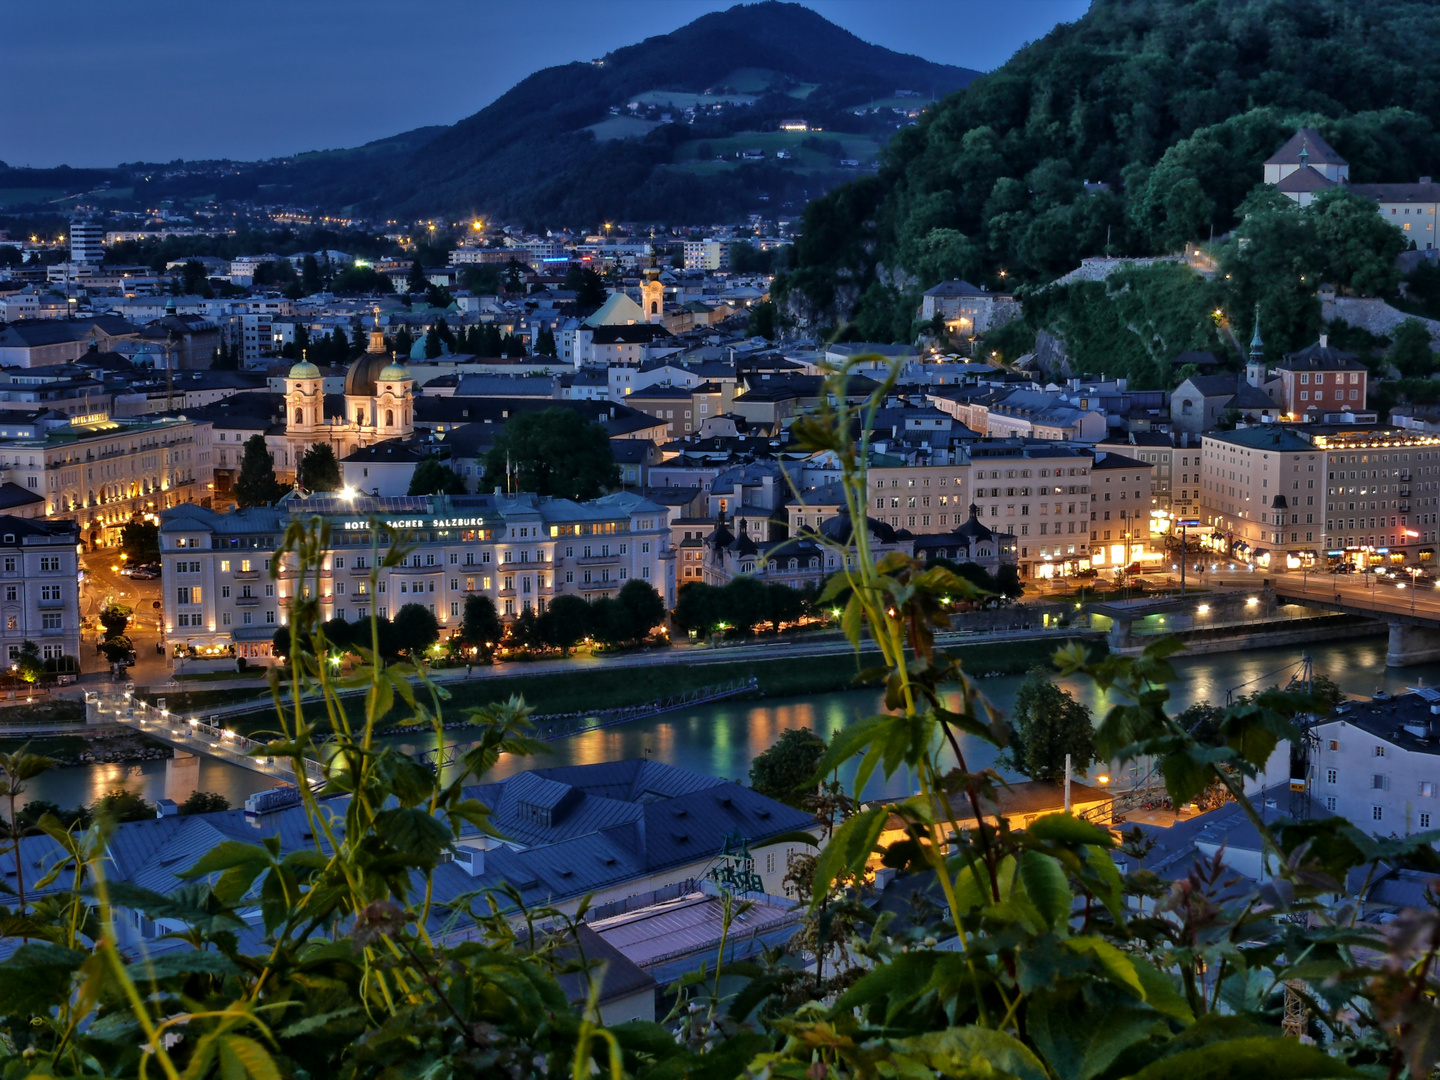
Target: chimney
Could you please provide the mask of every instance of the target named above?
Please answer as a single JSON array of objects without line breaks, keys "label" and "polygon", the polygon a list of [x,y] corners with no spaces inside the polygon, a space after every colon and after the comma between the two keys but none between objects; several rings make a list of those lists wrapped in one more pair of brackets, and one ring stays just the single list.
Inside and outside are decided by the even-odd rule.
[{"label": "chimney", "polygon": [[179,807],[173,799],[163,798],[156,802],[156,817],[161,818],[178,815]]},{"label": "chimney", "polygon": [[1323,333],[1319,337],[1319,346],[1323,349],[1328,347],[1328,335]]},{"label": "chimney", "polygon": [[1419,179],[1419,183],[1424,184],[1428,184],[1432,183],[1432,176],[1421,176]]}]

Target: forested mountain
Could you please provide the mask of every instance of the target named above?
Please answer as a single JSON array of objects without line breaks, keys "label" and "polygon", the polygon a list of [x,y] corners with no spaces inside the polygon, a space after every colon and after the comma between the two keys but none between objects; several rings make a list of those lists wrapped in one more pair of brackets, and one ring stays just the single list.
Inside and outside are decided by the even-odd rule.
[{"label": "forested mountain", "polygon": [[[874,163],[881,146],[919,106],[965,85],[978,73],[870,45],[803,6],[770,1],[708,14],[669,34],[659,35],[596,59],[548,68],[531,75],[484,109],[450,127],[422,129],[350,150],[303,154],[291,160],[231,170],[222,182],[231,197],[257,197],[361,215],[382,215],[403,220],[436,215],[484,214],[531,224],[590,224],[609,219],[693,223],[790,206],[796,214],[810,198]],[[170,192],[148,189],[147,198],[215,191],[214,176],[173,178]],[[824,134],[779,132],[779,122],[801,118]],[[751,147],[764,153],[758,161],[741,157]]]},{"label": "forested mountain", "polygon": [[[1351,164],[1353,182],[1397,181],[1440,172],[1440,140],[1434,121],[1440,101],[1440,5],[1420,0],[1095,0],[1084,18],[1057,29],[937,106],[890,142],[879,174],[842,186],[808,206],[794,270],[780,286],[797,318],[865,340],[908,340],[919,292],[942,279],[960,277],[995,287],[1048,281],[1093,254],[1161,254],[1232,229],[1241,203],[1262,177],[1261,163],[1303,123],[1316,127]],[[1249,324],[1239,309],[1265,297],[1232,291],[1208,298],[1231,303],[1239,323]]]}]

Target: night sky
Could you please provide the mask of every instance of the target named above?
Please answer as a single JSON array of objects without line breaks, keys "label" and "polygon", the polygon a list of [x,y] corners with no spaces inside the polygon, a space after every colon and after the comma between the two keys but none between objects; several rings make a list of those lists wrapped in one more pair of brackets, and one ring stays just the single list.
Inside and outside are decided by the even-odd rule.
[{"label": "night sky", "polygon": [[[536,69],[602,54],[679,27],[708,11],[731,7],[731,0],[247,0],[197,3],[193,0],[67,0],[63,3],[6,3],[0,48],[0,159],[13,166],[110,166],[123,161],[222,158],[246,160],[355,145],[424,125],[451,123],[476,111]],[[1089,0],[803,0],[825,17],[870,42],[931,60],[984,70],[1000,65],[1019,46],[1084,13]]]}]

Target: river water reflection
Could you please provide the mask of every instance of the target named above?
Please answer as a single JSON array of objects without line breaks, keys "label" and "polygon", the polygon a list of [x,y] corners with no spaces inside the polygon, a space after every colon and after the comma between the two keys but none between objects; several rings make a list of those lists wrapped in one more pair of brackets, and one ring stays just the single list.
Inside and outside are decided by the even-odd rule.
[{"label": "river water reflection", "polygon": [[[553,742],[547,755],[533,759],[502,758],[495,771],[498,777],[542,765],[581,764],[644,756],[705,773],[745,781],[752,760],[787,728],[808,727],[823,737],[880,708],[879,691],[863,690],[781,699],[720,702]],[[195,789],[219,792],[238,806],[249,793],[271,786],[268,777],[222,762],[204,759],[189,765],[163,762],[78,767],[55,770],[35,782],[31,796],[72,807],[124,784],[152,800],[165,796],[181,801]],[[1288,647],[1175,659],[1178,679],[1171,692],[1176,711],[1198,701],[1224,702],[1228,690],[1241,693],[1286,680],[1298,663],[1302,648]],[[1440,664],[1396,669],[1384,668],[1385,636],[1309,646],[1316,671],[1330,675],[1346,692],[1369,694],[1381,687],[1393,692],[1409,686],[1440,684]],[[1008,709],[1023,678],[1004,676],[980,680],[985,693],[1000,709]],[[1062,680],[1062,684],[1099,715],[1108,704],[1088,680]],[[901,794],[910,783],[902,774],[887,782],[877,777],[867,786],[866,797]],[[987,766],[994,758],[989,748],[972,739],[962,744],[971,768]],[[429,749],[430,745],[407,735],[387,740],[408,750]]]}]

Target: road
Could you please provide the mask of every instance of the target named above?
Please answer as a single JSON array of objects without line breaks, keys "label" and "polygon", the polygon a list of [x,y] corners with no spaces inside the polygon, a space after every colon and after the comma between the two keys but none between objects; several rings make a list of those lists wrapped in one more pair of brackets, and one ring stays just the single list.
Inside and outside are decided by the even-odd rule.
[{"label": "road", "polygon": [[1300,595],[1321,601],[1329,600],[1352,606],[1389,614],[1413,614],[1418,617],[1440,620],[1440,586],[1422,583],[1412,587],[1408,580],[1397,581],[1391,576],[1382,577],[1372,574],[1356,574],[1334,575],[1326,573],[1302,575],[1291,573],[1276,581],[1277,591],[1284,595]]},{"label": "road", "polygon": [[105,674],[109,669],[108,661],[95,650],[102,633],[97,622],[100,611],[113,602],[133,608],[134,612],[127,630],[136,651],[137,662],[131,673],[138,683],[161,682],[169,678],[168,657],[156,653],[156,645],[162,642],[161,579],[135,581],[120,574],[121,561],[117,552],[103,550],[82,554],[80,561],[86,577],[80,593],[81,616],[87,630],[82,636],[80,663],[82,674]]}]

